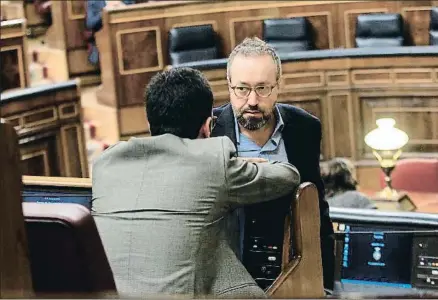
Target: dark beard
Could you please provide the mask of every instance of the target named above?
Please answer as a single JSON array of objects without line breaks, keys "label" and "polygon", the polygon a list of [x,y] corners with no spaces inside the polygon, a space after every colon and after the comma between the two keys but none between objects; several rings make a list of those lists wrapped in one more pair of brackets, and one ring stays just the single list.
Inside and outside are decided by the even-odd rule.
[{"label": "dark beard", "polygon": [[253,131],[257,130],[261,128],[265,125],[267,124],[271,117],[270,115],[265,116],[264,114],[262,118],[253,117],[245,118],[244,118],[243,114],[239,114],[236,118],[238,123],[243,127],[248,130]]}]

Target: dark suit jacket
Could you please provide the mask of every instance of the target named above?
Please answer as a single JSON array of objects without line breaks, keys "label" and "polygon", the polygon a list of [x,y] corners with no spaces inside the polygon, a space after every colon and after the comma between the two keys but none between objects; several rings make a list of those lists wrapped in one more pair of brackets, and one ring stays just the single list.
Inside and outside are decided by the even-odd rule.
[{"label": "dark suit jacket", "polygon": [[[283,129],[282,134],[289,162],[297,168],[301,175],[301,182],[312,182],[317,186],[319,193],[319,201],[321,226],[320,228],[322,257],[324,277],[324,287],[328,289],[333,289],[334,271],[334,244],[332,223],[329,216],[329,207],[324,196],[324,187],[320,173],[320,147],[322,134],[320,121],[316,118],[302,109],[286,104],[277,104],[285,125]],[[236,146],[235,121],[231,105],[226,104],[213,110],[214,117],[217,117],[215,126],[212,133],[212,137],[227,135]]]}]

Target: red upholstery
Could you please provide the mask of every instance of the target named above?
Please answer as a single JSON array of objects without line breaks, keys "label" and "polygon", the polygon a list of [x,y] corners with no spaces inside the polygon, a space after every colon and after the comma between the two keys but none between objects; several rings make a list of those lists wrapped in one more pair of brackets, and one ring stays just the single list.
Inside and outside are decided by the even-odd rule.
[{"label": "red upholstery", "polygon": [[23,212],[28,236],[29,252],[33,284],[36,295],[41,296],[72,297],[72,295],[95,296],[102,296],[115,293],[116,289],[112,272],[94,221],[89,211],[81,205],[64,203],[23,203]]},{"label": "red upholstery", "polygon": [[[438,159],[428,159],[417,158],[413,159],[404,159],[399,161],[391,175],[393,187],[397,190],[423,192],[438,193]],[[382,188],[386,186],[384,180],[384,176],[382,171],[380,181]]]}]

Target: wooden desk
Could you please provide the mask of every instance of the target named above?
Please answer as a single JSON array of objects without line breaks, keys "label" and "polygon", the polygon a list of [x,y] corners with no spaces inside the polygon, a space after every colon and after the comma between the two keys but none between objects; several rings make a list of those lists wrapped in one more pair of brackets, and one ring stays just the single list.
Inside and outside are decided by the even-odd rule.
[{"label": "wooden desk", "polygon": [[5,21],[1,22],[1,26],[0,33],[1,37],[0,42],[1,49],[0,64],[1,79],[0,88],[1,93],[8,90],[23,88],[28,87],[30,82],[29,78],[27,54],[26,29],[26,19],[15,19],[13,20]]},{"label": "wooden desk", "polygon": [[[415,205],[417,206],[416,212],[431,213],[438,213],[438,193],[429,193],[419,192],[405,191]],[[371,199],[375,198],[379,191],[373,190],[361,190],[360,191],[367,195]],[[403,191],[398,191],[401,192]]]},{"label": "wooden desk", "polygon": [[4,118],[14,126],[18,134],[22,165],[22,175],[47,176],[88,177],[88,167],[84,134],[82,123],[79,82],[75,80],[45,86],[34,87],[1,94],[0,104],[0,117]]}]

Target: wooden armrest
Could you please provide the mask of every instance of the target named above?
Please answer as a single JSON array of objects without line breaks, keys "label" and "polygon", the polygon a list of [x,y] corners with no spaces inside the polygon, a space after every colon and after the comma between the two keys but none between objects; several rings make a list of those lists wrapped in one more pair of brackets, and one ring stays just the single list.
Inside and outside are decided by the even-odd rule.
[{"label": "wooden armrest", "polygon": [[[285,232],[283,248],[283,259],[282,272],[266,292],[269,298],[320,298],[324,297],[323,278],[320,239],[320,222],[318,192],[316,186],[311,183],[307,182],[301,184],[298,188],[291,205],[291,212],[285,221]],[[293,257],[289,260],[289,246],[292,239]]]},{"label": "wooden armrest", "polygon": [[0,233],[1,237],[0,250],[0,273],[1,277],[0,292],[0,298],[29,298],[33,296],[27,240],[21,203],[21,178],[20,161],[17,135],[12,125],[7,123],[2,119],[0,119],[0,198]]}]

